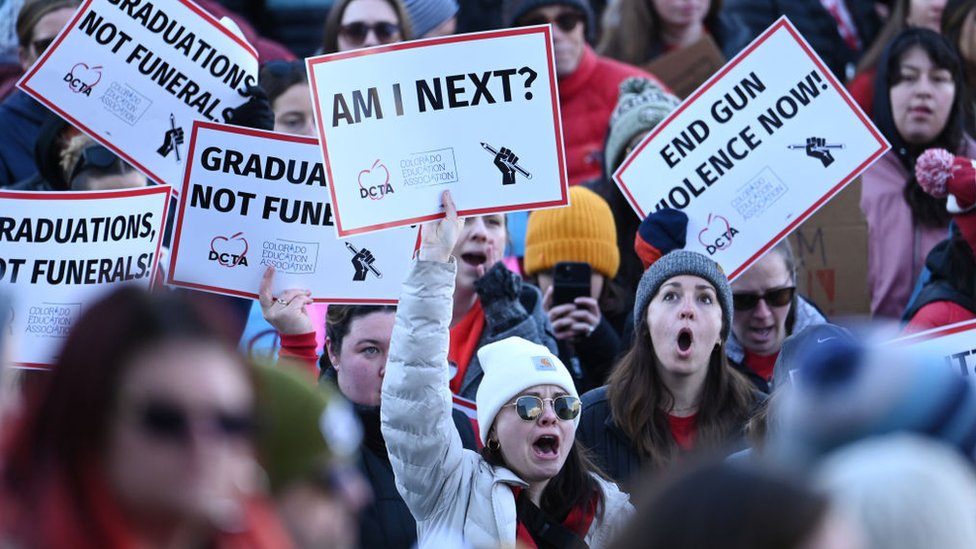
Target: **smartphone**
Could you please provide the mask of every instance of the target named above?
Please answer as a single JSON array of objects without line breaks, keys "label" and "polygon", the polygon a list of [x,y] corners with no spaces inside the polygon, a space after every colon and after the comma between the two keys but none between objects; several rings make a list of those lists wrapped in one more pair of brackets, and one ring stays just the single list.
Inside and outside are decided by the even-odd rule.
[{"label": "smartphone", "polygon": [[553,306],[574,302],[577,297],[589,297],[591,293],[591,275],[592,269],[589,263],[582,262],[560,262],[555,265],[553,273]]}]

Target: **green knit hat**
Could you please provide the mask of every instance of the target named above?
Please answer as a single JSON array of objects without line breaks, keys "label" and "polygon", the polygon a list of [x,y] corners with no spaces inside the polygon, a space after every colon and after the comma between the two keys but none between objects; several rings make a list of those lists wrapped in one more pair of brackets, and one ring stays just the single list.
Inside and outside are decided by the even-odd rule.
[{"label": "green knit hat", "polygon": [[621,82],[617,104],[610,118],[607,141],[605,146],[604,165],[608,179],[624,160],[624,151],[629,142],[639,133],[652,130],[662,121],[680,104],[680,100],[646,78],[630,77]]},{"label": "green knit hat", "polygon": [[257,382],[258,435],[257,446],[273,493],[278,493],[293,481],[326,476],[334,466],[353,461],[357,455],[362,438],[362,428],[349,402],[334,388],[319,385],[301,368],[291,364],[279,363],[276,367],[260,363],[254,366]]}]

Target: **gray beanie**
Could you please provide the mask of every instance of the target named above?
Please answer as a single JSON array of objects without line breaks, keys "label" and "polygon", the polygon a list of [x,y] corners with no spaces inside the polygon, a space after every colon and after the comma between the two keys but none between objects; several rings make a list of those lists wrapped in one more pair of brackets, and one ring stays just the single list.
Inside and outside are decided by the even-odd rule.
[{"label": "gray beanie", "polygon": [[628,143],[639,133],[652,130],[681,104],[679,99],[663,90],[660,86],[645,78],[631,77],[624,80],[620,85],[618,102],[610,118],[604,157],[605,168],[608,178],[623,161],[624,151]]},{"label": "gray beanie", "polygon": [[456,0],[404,0],[404,6],[411,20],[411,27],[415,38],[422,38],[428,33],[440,26],[446,21],[457,14],[459,6]]},{"label": "gray beanie", "polygon": [[702,254],[687,250],[675,250],[666,254],[651,265],[641,278],[636,294],[634,310],[634,325],[636,329],[645,313],[649,303],[658,291],[661,285],[671,278],[680,275],[694,275],[706,280],[714,286],[723,314],[723,325],[721,331],[721,339],[726,341],[732,322],[733,314],[731,289],[728,279],[721,267],[714,261]]}]

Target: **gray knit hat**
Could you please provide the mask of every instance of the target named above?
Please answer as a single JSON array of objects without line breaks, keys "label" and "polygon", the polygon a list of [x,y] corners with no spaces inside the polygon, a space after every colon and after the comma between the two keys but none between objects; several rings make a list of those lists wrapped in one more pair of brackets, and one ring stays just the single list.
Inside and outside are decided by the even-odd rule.
[{"label": "gray knit hat", "polygon": [[435,29],[449,19],[457,14],[459,6],[456,0],[404,0],[404,6],[411,20],[411,27],[415,38],[422,38],[428,33]]},{"label": "gray knit hat", "polygon": [[678,98],[666,92],[659,86],[646,78],[630,77],[621,82],[618,102],[610,118],[608,136],[605,147],[604,164],[608,178],[623,161],[626,145],[639,133],[651,130],[667,117],[681,102]]},{"label": "gray knit hat", "polygon": [[637,289],[634,310],[634,327],[638,326],[651,300],[657,293],[661,285],[671,278],[680,275],[691,275],[700,277],[711,283],[715,288],[723,314],[723,325],[721,331],[721,340],[727,339],[733,318],[732,295],[730,284],[722,268],[714,261],[702,254],[687,250],[674,250],[661,257],[643,274]]}]

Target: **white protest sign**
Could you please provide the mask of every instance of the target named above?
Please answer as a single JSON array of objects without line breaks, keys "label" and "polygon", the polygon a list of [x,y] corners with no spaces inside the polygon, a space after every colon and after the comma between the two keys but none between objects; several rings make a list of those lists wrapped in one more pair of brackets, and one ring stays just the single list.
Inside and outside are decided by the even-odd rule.
[{"label": "white protest sign", "polygon": [[83,192],[17,192],[0,190],[0,285],[13,296],[13,332],[20,341],[13,362],[22,367],[42,367],[54,363],[60,346],[85,307],[122,284],[135,284],[148,289],[156,276],[159,251],[171,188],[167,186],[153,186],[141,189]]},{"label": "white protest sign", "polygon": [[290,288],[307,288],[317,302],[396,304],[417,242],[418,229],[403,228],[344,240],[337,239],[333,226],[334,216],[317,139],[201,122],[193,125],[187,168],[180,197],[168,279],[169,284],[242,297],[257,298],[260,280],[268,265],[276,269],[274,293]]},{"label": "white protest sign", "polygon": [[562,206],[569,204],[555,74],[549,25],[423,40],[307,59],[315,113],[336,215],[336,231],[342,237],[444,217],[440,204],[441,191],[450,190],[461,216]]},{"label": "white protest sign", "polygon": [[87,0],[55,41],[17,85],[26,92],[158,182],[177,186],[182,178],[187,145],[184,140],[194,120],[225,121],[230,110],[243,102],[242,91],[257,82],[257,51],[190,0],[144,3],[114,0]]},{"label": "white protest sign", "polygon": [[686,248],[706,254],[716,260],[733,279],[885,153],[889,145],[788,20],[784,16],[688,98],[641,142],[613,177],[640,217],[664,207],[681,209],[690,217]]},{"label": "white protest sign", "polygon": [[945,366],[976,382],[976,320],[973,320],[933,329],[892,340],[889,344],[895,347],[905,347],[921,356],[933,357],[944,361]]}]

